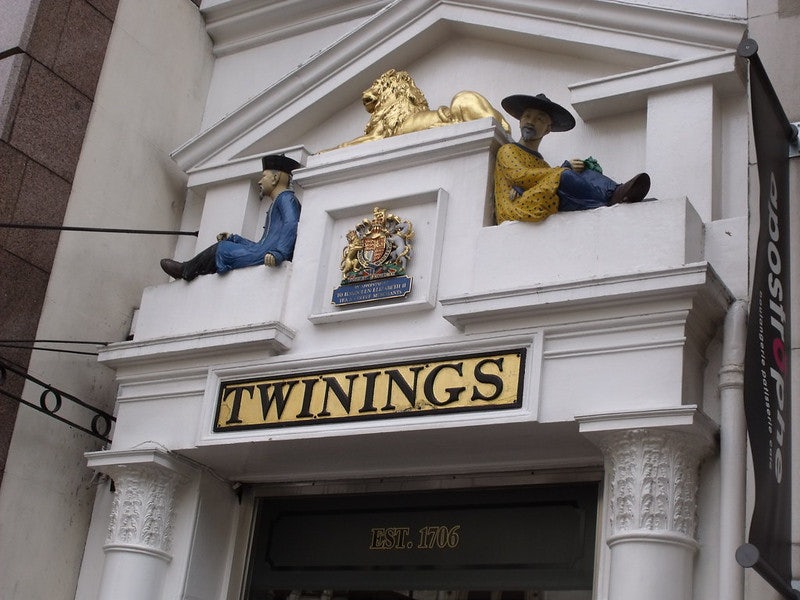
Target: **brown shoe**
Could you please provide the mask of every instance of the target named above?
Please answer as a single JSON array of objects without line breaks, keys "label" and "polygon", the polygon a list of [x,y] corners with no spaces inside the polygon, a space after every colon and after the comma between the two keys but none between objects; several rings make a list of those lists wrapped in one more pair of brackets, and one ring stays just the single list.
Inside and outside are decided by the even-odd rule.
[{"label": "brown shoe", "polygon": [[178,279],[183,279],[183,263],[173,260],[165,258],[160,261],[160,265],[163,271],[173,278]]},{"label": "brown shoe", "polygon": [[621,203],[627,203],[638,202],[644,199],[650,188],[650,176],[646,173],[641,173],[625,183],[618,185],[613,193],[609,202],[609,206]]}]

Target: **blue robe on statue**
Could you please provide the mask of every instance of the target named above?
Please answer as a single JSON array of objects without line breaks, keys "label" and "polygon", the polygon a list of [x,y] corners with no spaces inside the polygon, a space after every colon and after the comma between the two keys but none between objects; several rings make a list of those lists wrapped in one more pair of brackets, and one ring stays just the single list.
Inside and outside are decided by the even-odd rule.
[{"label": "blue robe on statue", "polygon": [[216,265],[217,273],[223,273],[234,269],[262,264],[266,254],[273,254],[277,265],[284,261],[292,259],[297,233],[297,228],[300,212],[300,204],[292,190],[287,190],[280,193],[275,199],[267,212],[263,235],[259,241],[253,241],[236,234],[230,235],[228,239],[219,242],[216,247]]}]

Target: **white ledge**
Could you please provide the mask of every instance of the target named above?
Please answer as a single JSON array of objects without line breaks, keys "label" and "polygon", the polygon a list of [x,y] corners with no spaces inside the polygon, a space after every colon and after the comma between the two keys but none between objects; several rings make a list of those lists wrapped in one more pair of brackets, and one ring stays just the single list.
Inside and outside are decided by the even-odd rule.
[{"label": "white ledge", "polygon": [[[187,187],[197,191],[201,191],[210,186],[244,179],[259,180],[262,172],[262,162],[263,152],[256,155],[240,158],[217,164],[206,164],[187,170],[188,178]],[[304,165],[309,155],[308,149],[301,145],[277,149],[270,153],[283,154]]]},{"label": "white ledge", "polygon": [[569,86],[572,106],[584,120],[620,114],[634,110],[646,108],[648,96],[656,92],[683,87],[688,87],[706,82],[712,83],[717,91],[724,95],[743,90],[746,80],[741,59],[732,50],[713,55],[682,60],[658,66],[575,84]]},{"label": "white ledge", "polygon": [[715,442],[719,429],[718,425],[707,415],[698,409],[696,405],[691,404],[671,408],[612,412],[586,415],[577,415],[575,419],[579,425],[579,431],[590,439],[600,439],[615,432],[638,429],[664,428],[694,435],[710,446]]},{"label": "white ledge", "polygon": [[187,460],[177,456],[164,449],[153,447],[143,447],[129,450],[108,450],[88,452],[83,455],[87,460],[87,466],[97,471],[111,475],[132,467],[152,467],[184,477],[193,474],[196,470]]},{"label": "white ledge", "polygon": [[201,357],[207,355],[213,355],[217,361],[221,356],[254,350],[276,354],[283,353],[291,347],[296,332],[278,321],[255,326],[251,325],[235,328],[212,331],[202,331],[192,334],[112,344],[100,350],[98,360],[114,368],[136,364]]},{"label": "white ledge", "polygon": [[444,159],[449,159],[497,148],[511,140],[493,118],[488,117],[479,120],[449,125],[372,141],[319,153],[308,157],[305,168],[294,174],[294,181],[306,189],[381,173],[390,168],[394,170],[429,164]]},{"label": "white ledge", "polygon": [[503,318],[528,317],[539,314],[573,310],[584,307],[594,309],[615,305],[636,304],[652,300],[661,302],[672,299],[702,299],[699,304],[704,310],[714,312],[721,316],[733,299],[730,293],[718,278],[708,263],[702,262],[674,268],[647,272],[636,272],[619,275],[489,292],[476,295],[472,294],[440,299],[444,318],[462,330],[469,326]]}]

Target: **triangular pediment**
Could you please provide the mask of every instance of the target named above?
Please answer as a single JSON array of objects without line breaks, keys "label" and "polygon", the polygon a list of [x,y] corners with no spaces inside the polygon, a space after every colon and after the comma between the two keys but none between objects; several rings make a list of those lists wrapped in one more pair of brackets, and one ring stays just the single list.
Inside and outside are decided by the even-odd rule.
[{"label": "triangular pediment", "polygon": [[[398,0],[255,96],[175,151],[172,158],[187,172],[200,171],[240,161],[272,151],[303,145],[314,153],[360,135],[368,118],[360,104],[361,93],[381,73],[391,68],[409,70],[416,79],[418,69],[428,83],[420,86],[434,109],[462,89],[473,89],[487,96],[495,106],[508,93],[537,93],[543,90],[572,105],[584,119],[605,115],[612,105],[628,110],[636,109],[637,95],[627,90],[624,105],[603,90],[610,87],[661,86],[698,76],[725,81],[736,78],[735,49],[745,29],[741,22],[597,0],[582,2],[578,19],[573,5],[559,0],[543,0],[533,3],[486,0],[478,7],[473,2],[418,0]],[[474,78],[472,64],[482,51],[490,58],[483,77]],[[554,55],[565,73],[536,68]],[[680,69],[679,76],[662,75],[675,67]],[[338,137],[323,134],[331,126]]]}]

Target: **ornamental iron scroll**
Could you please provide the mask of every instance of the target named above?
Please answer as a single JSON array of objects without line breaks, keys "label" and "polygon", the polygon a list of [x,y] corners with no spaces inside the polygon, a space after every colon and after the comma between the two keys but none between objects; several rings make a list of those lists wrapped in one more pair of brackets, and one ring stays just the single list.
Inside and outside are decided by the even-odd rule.
[{"label": "ornamental iron scroll", "polygon": [[[0,395],[4,396],[50,416],[68,425],[108,443],[112,442],[109,436],[113,424],[116,420],[114,416],[85,402],[73,395],[63,391],[32,376],[22,369],[15,366],[0,358]],[[9,374],[26,380],[42,388],[38,404],[26,400],[4,389],[10,387]],[[63,416],[59,413],[64,406],[65,401],[89,414],[84,416],[89,423],[82,425]]]}]

